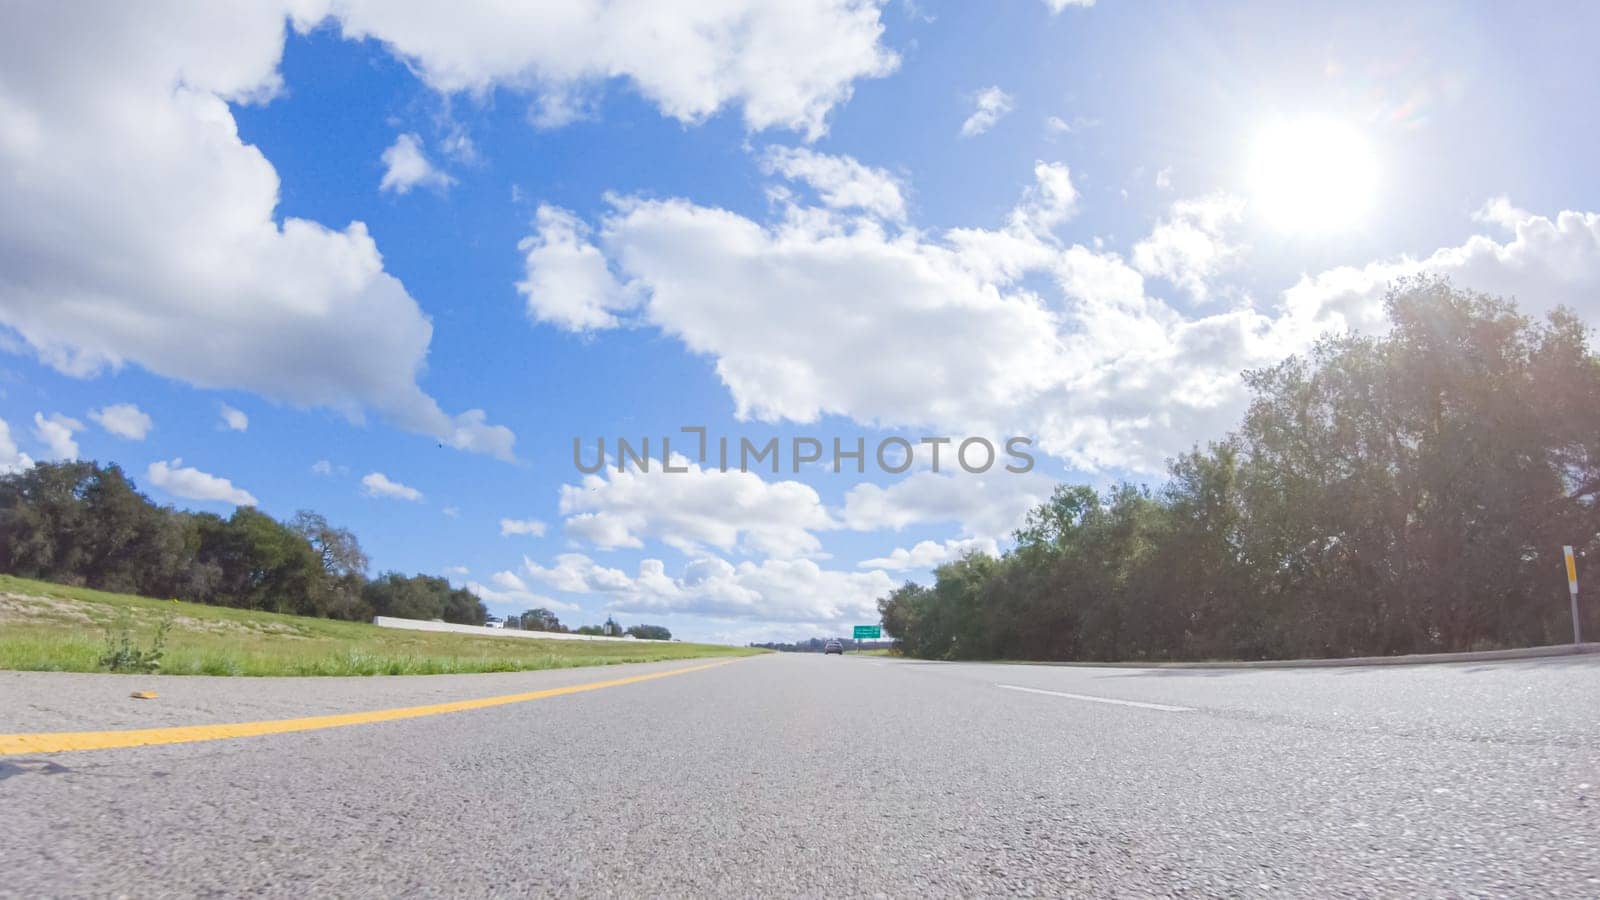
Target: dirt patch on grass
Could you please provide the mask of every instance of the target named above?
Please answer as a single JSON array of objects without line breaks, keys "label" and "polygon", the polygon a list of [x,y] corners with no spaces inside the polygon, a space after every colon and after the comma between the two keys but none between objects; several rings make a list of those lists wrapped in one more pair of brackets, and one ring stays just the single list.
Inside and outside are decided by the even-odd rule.
[{"label": "dirt patch on grass", "polygon": [[297,638],[311,638],[304,629],[294,625],[275,622],[268,623],[253,623],[249,624],[231,623],[258,633],[282,637]]},{"label": "dirt patch on grass", "polygon": [[[216,635],[234,635],[269,636],[277,638],[303,639],[307,637],[303,630],[290,624],[275,622],[240,622],[223,619],[201,619],[186,615],[177,615],[172,618],[174,629],[178,631],[197,632]],[[142,610],[143,618],[154,618],[154,614]]]},{"label": "dirt patch on grass", "polygon": [[96,619],[88,614],[83,603],[65,599],[25,595],[0,591],[0,623],[13,624],[35,624],[96,625]]},{"label": "dirt patch on grass", "polygon": [[[167,616],[159,609],[118,607],[74,599],[0,592],[0,624],[98,627],[114,621],[125,609],[139,626],[153,625]],[[307,639],[306,631],[292,624],[279,622],[240,622],[178,614],[170,617],[175,631],[222,636],[269,636],[274,638]]]}]

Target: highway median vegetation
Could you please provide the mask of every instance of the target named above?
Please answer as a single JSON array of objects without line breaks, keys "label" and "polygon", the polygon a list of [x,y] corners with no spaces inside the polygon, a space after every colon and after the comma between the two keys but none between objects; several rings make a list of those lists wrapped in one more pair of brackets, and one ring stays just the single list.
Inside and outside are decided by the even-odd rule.
[{"label": "highway median vegetation", "polygon": [[282,522],[250,506],[240,506],[228,517],[158,505],[141,493],[118,465],[74,460],[40,463],[0,476],[0,573],[64,584],[227,607],[366,622],[378,614],[481,626],[488,612],[477,596],[439,576],[385,572],[368,579],[368,559],[354,534],[305,509]]},{"label": "highway median vegetation", "polygon": [[132,596],[0,575],[0,669],[85,672],[116,671],[194,675],[284,676],[439,674],[515,671],[746,655],[761,651],[744,648],[676,642],[594,641],[487,636],[388,629],[362,623]]},{"label": "highway median vegetation", "polygon": [[[1308,355],[1245,374],[1253,398],[1241,426],[1227,438],[1172,460],[1169,481],[1157,489],[1125,482],[1102,492],[1088,485],[1061,485],[1015,535],[1017,545],[998,559],[978,553],[940,567],[932,587],[909,582],[878,602],[883,624],[905,654],[928,658],[1120,661],[1336,657],[1479,650],[1564,643],[1573,640],[1562,545],[1574,545],[1582,561],[1600,550],[1600,364],[1580,318],[1560,308],[1538,323],[1520,315],[1514,303],[1455,288],[1438,279],[1403,282],[1387,298],[1391,330],[1383,336],[1327,336]],[[1584,634],[1600,634],[1600,603],[1583,602]]]},{"label": "highway median vegetation", "polygon": [[[61,584],[150,597],[165,597],[214,606],[361,622],[384,616],[471,625],[486,625],[489,610],[475,593],[440,576],[386,571],[368,578],[369,559],[354,534],[308,509],[282,522],[250,506],[238,506],[229,517],[159,505],[143,495],[118,464],[71,460],[39,463],[0,475],[0,573]],[[519,630],[604,635],[630,634],[641,639],[668,640],[672,635],[664,626],[640,624],[625,628],[608,618],[606,624],[568,628],[549,610],[536,609],[494,623]]]}]

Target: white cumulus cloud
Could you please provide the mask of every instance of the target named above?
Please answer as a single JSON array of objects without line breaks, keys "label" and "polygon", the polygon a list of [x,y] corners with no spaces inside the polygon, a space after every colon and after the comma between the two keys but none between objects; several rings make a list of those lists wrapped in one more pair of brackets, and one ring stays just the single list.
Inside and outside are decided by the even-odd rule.
[{"label": "white cumulus cloud", "polygon": [[380,472],[370,472],[361,479],[365,494],[370,497],[396,499],[417,502],[423,500],[423,494],[417,489],[392,480]]},{"label": "white cumulus cloud", "polygon": [[875,568],[895,571],[931,569],[960,558],[970,553],[979,553],[995,556],[999,555],[998,544],[993,539],[950,539],[942,542],[927,540],[919,542],[910,548],[895,548],[888,556],[864,560],[857,564],[863,568]]},{"label": "white cumulus cloud", "polygon": [[[618,324],[651,325],[709,359],[743,419],[810,422],[837,414],[869,427],[919,428],[948,435],[1030,435],[1039,450],[1085,469],[1120,468],[1159,473],[1169,456],[1232,426],[1244,404],[1240,372],[1308,346],[1321,323],[1303,311],[1241,305],[1200,316],[1148,294],[1143,274],[1118,252],[1062,241],[1056,231],[1078,211],[1080,198],[1066,165],[1040,161],[1013,210],[994,226],[928,231],[825,205],[788,204],[768,222],[686,200],[612,196],[610,210],[593,228],[593,242],[618,280],[638,292],[638,307]],[[1194,285],[1225,271],[1233,251],[1225,230],[1232,204],[1178,209],[1197,230],[1216,226],[1221,245],[1202,252],[1181,241],[1148,245],[1146,266]],[[611,527],[605,540],[624,547],[634,531]]]},{"label": "white cumulus cloud", "polygon": [[[899,62],[883,45],[878,4],[867,0],[807,0],[778,4],[741,0],[720,4],[551,0],[510,9],[491,1],[439,5],[361,0],[301,0],[233,6],[161,3],[96,7],[58,3],[0,12],[0,27],[17,38],[0,57],[0,168],[23,176],[0,183],[0,207],[19,212],[0,221],[0,322],[15,331],[48,365],[82,377],[131,363],[199,387],[245,389],[298,406],[334,408],[355,420],[372,411],[402,429],[423,433],[459,448],[511,458],[514,435],[477,409],[449,415],[418,385],[433,327],[403,286],[384,270],[379,250],[361,222],[329,225],[277,213],[279,176],[258,148],[242,142],[229,104],[267,103],[284,88],[278,69],[288,18],[303,32],[331,19],[346,38],[383,44],[438,92],[484,95],[497,88],[568,98],[620,78],[669,116],[695,123],[727,107],[738,107],[750,129],[788,127],[819,138],[831,109],[849,98],[856,80],[887,75]],[[433,178],[415,161],[415,141],[400,140],[391,155],[387,184],[395,190]]]},{"label": "white cumulus cloud", "polygon": [[74,437],[75,433],[84,429],[83,422],[59,413],[53,413],[48,417],[37,411],[33,416],[34,425],[33,432],[35,439],[47,447],[47,458],[54,460],[72,460],[78,458],[79,448]]},{"label": "white cumulus cloud", "polygon": [[821,544],[812,532],[836,526],[813,487],[797,481],[766,481],[756,473],[703,468],[675,454],[674,465],[687,471],[668,473],[655,466],[648,474],[631,467],[627,471],[585,476],[580,484],[561,487],[560,508],[567,533],[601,548],[641,547],[646,538],[655,538],[688,554],[711,548],[787,558],[818,554]]},{"label": "white cumulus cloud", "polygon": [[679,613],[768,622],[803,622],[830,625],[876,618],[876,600],[894,588],[894,581],[883,571],[851,572],[826,569],[809,559],[772,559],[734,564],[712,555],[692,559],[675,575],[669,573],[663,560],[643,559],[633,577],[618,569],[601,566],[582,554],[562,554],[548,567],[524,560],[524,573],[558,591],[602,595],[608,608],[632,614]]},{"label": "white cumulus cloud", "polygon": [[248,430],[249,420],[247,414],[226,404],[222,404],[219,413],[223,427],[232,430],[242,432]]},{"label": "white cumulus cloud", "polygon": [[885,219],[898,220],[905,218],[905,203],[899,181],[885,170],[867,167],[851,157],[822,154],[805,148],[773,147],[768,150],[763,158],[765,171],[777,173],[788,179],[804,182],[815,190],[824,205],[838,209],[857,208]]},{"label": "white cumulus cloud", "polygon": [[666,115],[688,123],[699,122],[727,107],[738,107],[749,129],[790,128],[816,139],[825,132],[827,112],[850,97],[856,80],[885,76],[898,65],[898,57],[879,43],[883,28],[874,0],[726,0],[712,4],[687,0],[547,0],[509,5],[495,2],[430,3],[387,0],[334,0],[325,4],[308,3],[296,21],[305,29],[330,12],[347,38],[375,38],[408,63],[425,82],[439,92],[483,95],[497,87],[533,92],[536,98],[531,119],[542,127],[556,127],[587,115],[590,92],[611,79],[622,79]]},{"label": "white cumulus cloud", "polygon": [[1519,300],[1526,312],[1540,315],[1560,304],[1572,309],[1592,324],[1600,324],[1600,212],[1563,211],[1553,217],[1531,214],[1506,204],[1496,208],[1494,223],[1513,232],[1509,240],[1501,241],[1475,234],[1460,245],[1442,248],[1423,258],[1404,256],[1356,267],[1342,267],[1304,277],[1284,293],[1284,304],[1302,342],[1319,330],[1359,330],[1371,333],[1384,327],[1383,293],[1397,278],[1423,273],[1448,277],[1458,286]]},{"label": "white cumulus cloud", "polygon": [[524,254],[525,278],[515,286],[526,299],[528,313],[534,320],[551,323],[572,331],[607,328],[617,325],[616,314],[636,306],[637,297],[616,281],[609,270],[605,257],[588,239],[588,227],[567,211],[545,205],[536,210],[535,232],[518,245]]},{"label": "white cumulus cloud", "polygon": [[9,423],[0,418],[0,475],[17,473],[32,467],[34,461],[25,453],[21,452],[11,436]]},{"label": "white cumulus cloud", "polygon": [[[909,526],[944,523],[959,523],[964,536],[989,541],[1008,536],[1023,520],[1027,512],[1047,500],[1056,480],[1037,472],[1011,473],[998,470],[981,475],[958,472],[921,471],[886,486],[861,482],[847,492],[840,518],[847,527],[859,531],[900,530]],[[953,460],[944,463],[954,468]]]},{"label": "white cumulus cloud", "polygon": [[285,9],[264,3],[238,6],[170,4],[13,6],[0,13],[0,30],[17,38],[0,57],[0,168],[27,176],[0,180],[0,207],[18,213],[0,218],[0,318],[48,365],[79,378],[130,364],[201,387],[243,389],[302,407],[328,407],[357,420],[370,411],[405,430],[426,434],[460,448],[510,457],[514,437],[505,427],[488,425],[481,410],[450,416],[418,384],[433,327],[399,281],[385,271],[378,248],[360,221],[335,227],[278,213],[279,175],[258,148],[242,142],[229,103],[265,103],[283,88],[277,68],[285,40]]},{"label": "white cumulus cloud", "polygon": [[249,492],[235,486],[228,479],[209,474],[196,468],[183,466],[181,458],[168,461],[159,461],[149,464],[145,476],[148,481],[169,494],[185,499],[228,503],[237,506],[256,506],[258,501]]},{"label": "white cumulus cloud", "polygon": [[525,582],[512,571],[497,571],[491,577],[491,581],[499,588],[526,592],[528,588]]},{"label": "white cumulus cloud", "polygon": [[150,416],[131,403],[109,405],[89,412],[89,417],[109,433],[130,440],[139,441],[145,438],[154,425]]},{"label": "white cumulus cloud", "polygon": [[547,527],[545,522],[532,519],[519,519],[502,518],[499,524],[501,536],[521,535],[542,536],[546,533]]},{"label": "white cumulus cloud", "polygon": [[1518,223],[1534,218],[1533,214],[1512,204],[1508,197],[1503,194],[1486,201],[1471,217],[1475,221],[1496,225],[1508,231],[1514,230]]},{"label": "white cumulus cloud", "polygon": [[543,608],[558,612],[576,612],[581,609],[578,605],[553,598],[530,591],[513,572],[499,572],[490,578],[494,585],[488,585],[475,581],[466,581],[465,588],[491,606],[498,607],[498,611],[514,615],[529,609]]},{"label": "white cumulus cloud", "polygon": [[1182,200],[1173,204],[1169,216],[1158,223],[1149,236],[1134,245],[1132,263],[1143,275],[1163,278],[1186,291],[1198,301],[1207,300],[1211,281],[1234,265],[1242,254],[1242,248],[1230,242],[1228,231],[1241,220],[1245,205],[1242,198],[1220,192],[1211,196]]},{"label": "white cumulus cloud", "polygon": [[986,133],[1002,118],[1013,110],[1014,102],[1012,97],[995,85],[978,92],[974,98],[974,110],[962,124],[960,131],[961,137],[973,137]]},{"label": "white cumulus cloud", "polygon": [[418,186],[443,190],[453,184],[455,179],[435,167],[423,152],[421,140],[415,133],[402,133],[381,155],[385,170],[379,185],[379,190],[404,195]]},{"label": "white cumulus cloud", "polygon": [[621,570],[600,565],[584,554],[578,553],[567,553],[556,556],[553,566],[543,566],[524,556],[524,571],[531,578],[546,585],[555,590],[573,593],[602,593],[622,591],[630,587],[632,580]]},{"label": "white cumulus cloud", "polygon": [[[1055,315],[1032,294],[995,291],[993,273],[1046,263],[1056,252],[1035,230],[1062,219],[1071,203],[1064,168],[1040,166],[1040,179],[1005,230],[951,234],[959,249],[887,233],[872,220],[807,211],[770,228],[739,215],[678,200],[621,200],[601,228],[601,239],[620,269],[649,294],[644,316],[696,352],[711,355],[741,417],[809,422],[829,413],[911,424],[945,421],[939,410],[994,408],[1034,394],[1049,383],[1057,351]],[[962,352],[930,351],[929,341],[959,340]]]}]

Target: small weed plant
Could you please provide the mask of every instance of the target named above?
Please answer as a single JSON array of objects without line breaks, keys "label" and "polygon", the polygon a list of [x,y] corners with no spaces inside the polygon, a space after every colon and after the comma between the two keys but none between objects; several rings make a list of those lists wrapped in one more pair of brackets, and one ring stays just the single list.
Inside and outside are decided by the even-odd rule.
[{"label": "small weed plant", "polygon": [[99,665],[103,670],[122,673],[151,674],[159,670],[167,635],[172,626],[171,616],[161,618],[149,647],[139,647],[133,632],[133,617],[125,611],[115,622],[106,626],[106,639],[105,650],[98,660]]}]

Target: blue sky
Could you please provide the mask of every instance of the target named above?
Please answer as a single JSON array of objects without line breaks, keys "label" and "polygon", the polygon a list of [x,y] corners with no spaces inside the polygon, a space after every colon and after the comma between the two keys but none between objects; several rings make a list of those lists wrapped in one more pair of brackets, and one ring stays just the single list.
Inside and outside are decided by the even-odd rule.
[{"label": "blue sky", "polygon": [[[1164,458],[1222,434],[1244,408],[1237,372],[1303,350],[1322,332],[1381,329],[1381,294],[1393,279],[1424,270],[1519,299],[1534,313],[1564,302],[1592,321],[1600,311],[1600,191],[1590,158],[1600,128],[1594,6],[1546,7],[1533,18],[1503,4],[1126,4],[749,3],[557,4],[507,20],[469,3],[443,18],[426,5],[306,2],[221,14],[176,8],[13,7],[0,66],[0,203],[12,213],[0,229],[0,466],[70,456],[120,463],[155,500],[225,514],[246,495],[278,517],[311,507],[357,532],[378,570],[440,572],[480,592],[497,614],[550,604],[569,622],[662,622],[684,637],[740,642],[838,632],[875,618],[873,598],[967,548],[993,550],[1056,479],[1159,481]],[[658,438],[691,424],[734,438],[1032,437],[1035,472],[783,473],[610,474],[587,482],[571,463],[572,439]],[[245,428],[227,427],[224,406],[245,414]]]}]

